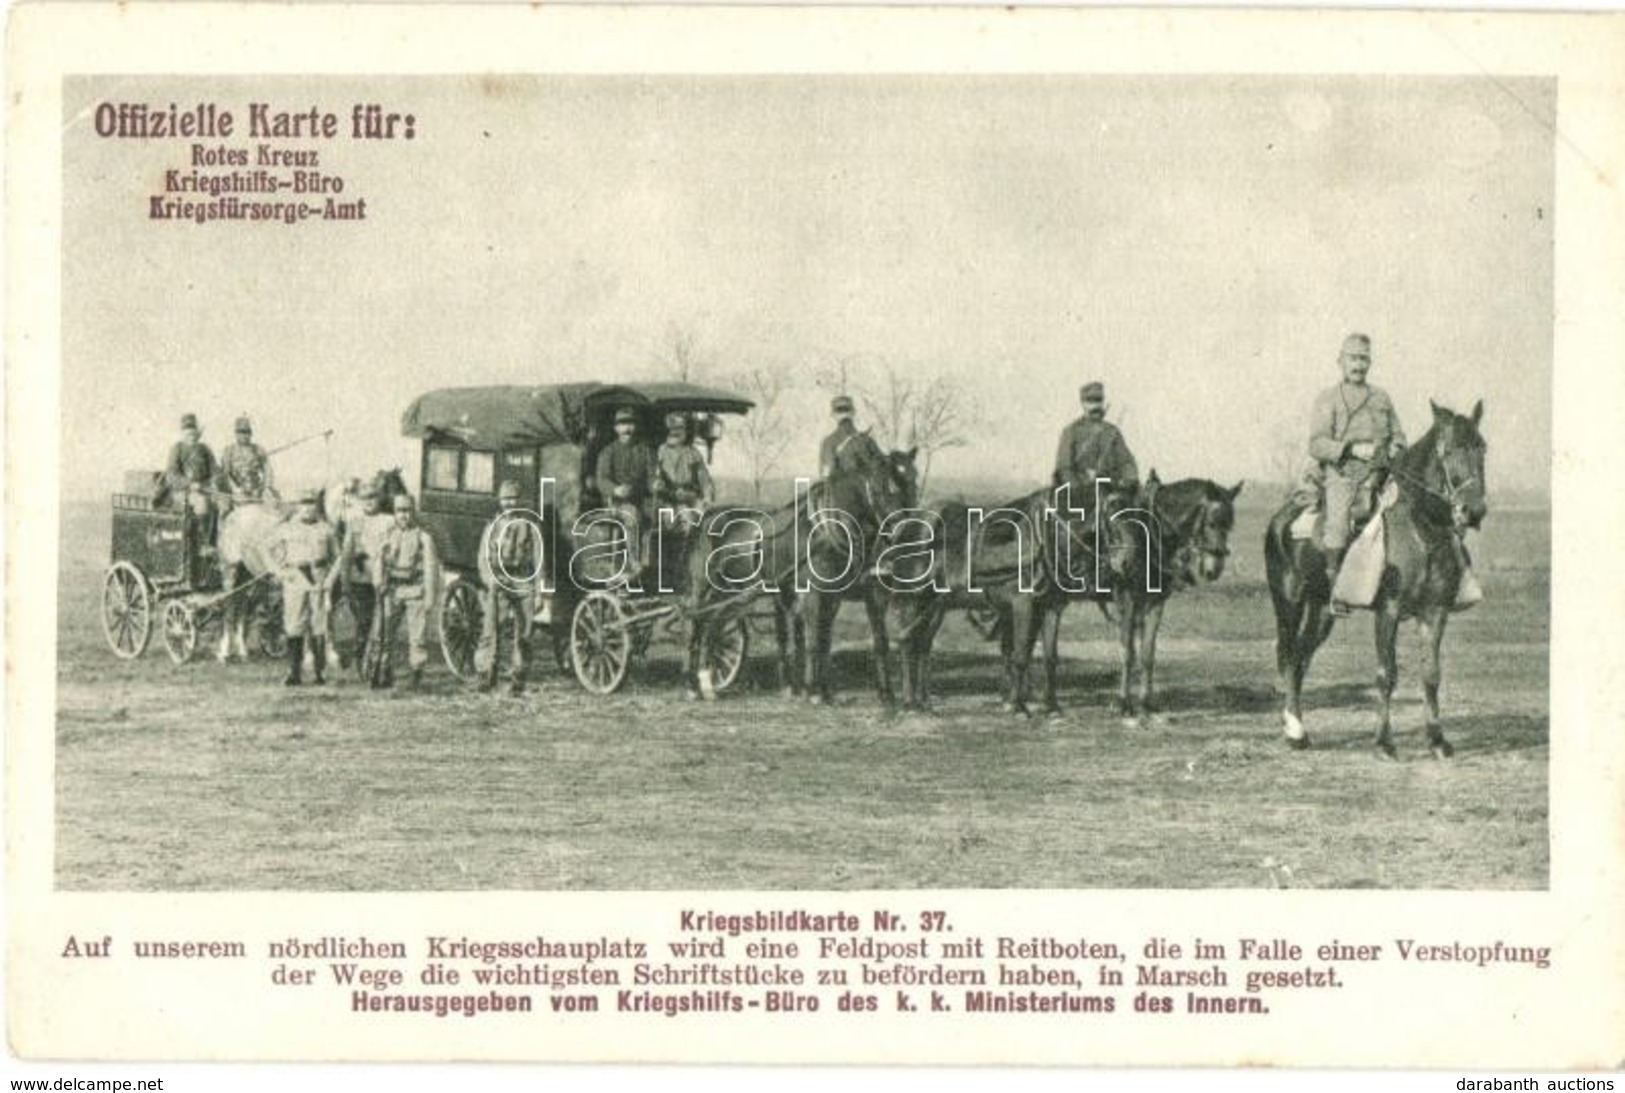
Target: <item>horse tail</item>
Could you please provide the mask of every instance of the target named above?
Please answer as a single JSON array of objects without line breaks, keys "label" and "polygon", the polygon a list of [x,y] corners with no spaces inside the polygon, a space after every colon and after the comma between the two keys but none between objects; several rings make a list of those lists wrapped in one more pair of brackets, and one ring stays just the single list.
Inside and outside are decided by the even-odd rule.
[{"label": "horse tail", "polygon": [[1291,605],[1301,598],[1303,579],[1294,564],[1290,528],[1296,513],[1295,507],[1288,503],[1273,516],[1266,529],[1264,540],[1265,563],[1267,582],[1278,614],[1289,609]]}]

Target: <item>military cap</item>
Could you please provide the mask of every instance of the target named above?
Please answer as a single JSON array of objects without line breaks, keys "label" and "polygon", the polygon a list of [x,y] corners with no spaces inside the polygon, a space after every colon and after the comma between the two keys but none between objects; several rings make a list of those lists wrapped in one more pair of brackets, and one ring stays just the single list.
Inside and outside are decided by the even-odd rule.
[{"label": "military cap", "polygon": [[1368,355],[1371,347],[1370,337],[1362,333],[1351,333],[1344,340],[1341,347],[1341,352],[1345,354],[1359,353]]},{"label": "military cap", "polygon": [[1080,398],[1084,401],[1105,402],[1105,393],[1103,383],[1096,381],[1092,381],[1083,385],[1080,390]]},{"label": "military cap", "polygon": [[407,493],[402,493],[395,496],[393,503],[393,508],[395,512],[409,511],[413,511],[415,507],[414,501],[411,495]]},{"label": "military cap", "polygon": [[665,425],[668,432],[679,431],[685,431],[687,427],[687,419],[683,414],[674,412],[665,416]]},{"label": "military cap", "polygon": [[838,395],[831,400],[831,412],[835,414],[850,414],[854,412],[854,401],[849,395]]},{"label": "military cap", "polygon": [[296,497],[299,504],[316,504],[320,502],[321,498],[321,491],[314,488],[301,490]]},{"label": "military cap", "polygon": [[498,491],[498,495],[499,499],[518,499],[520,495],[519,484],[515,481],[510,479],[502,482]]},{"label": "military cap", "polygon": [[358,496],[363,499],[371,499],[380,496],[380,490],[375,481],[369,480],[360,485],[358,492]]},{"label": "military cap", "polygon": [[239,434],[252,432],[252,423],[248,417],[245,415],[237,418],[234,428],[234,431]]},{"label": "military cap", "polygon": [[615,412],[614,421],[617,425],[625,423],[636,423],[636,412],[631,407],[621,407]]},{"label": "military cap", "polygon": [[196,414],[192,413],[185,413],[181,419],[181,429],[198,429],[200,428]]}]

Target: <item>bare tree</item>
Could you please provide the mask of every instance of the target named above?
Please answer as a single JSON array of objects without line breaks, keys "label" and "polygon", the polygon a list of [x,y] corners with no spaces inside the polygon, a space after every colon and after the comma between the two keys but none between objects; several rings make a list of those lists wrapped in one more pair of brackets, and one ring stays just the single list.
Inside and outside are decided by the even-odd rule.
[{"label": "bare tree", "polygon": [[889,363],[880,367],[875,382],[859,387],[859,396],[867,419],[878,441],[884,446],[899,449],[918,448],[920,457],[919,487],[923,493],[935,456],[941,451],[966,445],[966,413],[961,391],[941,375],[925,381],[918,380],[896,364]]},{"label": "bare tree", "polygon": [[752,400],[755,405],[734,432],[736,444],[748,461],[754,500],[760,501],[764,481],[775,471],[794,438],[784,397],[794,387],[791,369],[782,363],[760,365],[734,374],[730,378],[731,385]]},{"label": "bare tree", "polygon": [[709,368],[709,362],[702,352],[697,334],[691,329],[679,327],[674,323],[668,326],[665,346],[655,354],[655,361],[662,371],[670,373],[680,382],[691,383]]}]

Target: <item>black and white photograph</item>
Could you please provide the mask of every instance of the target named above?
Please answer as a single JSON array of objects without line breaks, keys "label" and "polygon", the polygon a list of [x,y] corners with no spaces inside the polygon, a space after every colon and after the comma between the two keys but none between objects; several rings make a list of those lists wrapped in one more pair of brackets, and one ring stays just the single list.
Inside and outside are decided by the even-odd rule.
[{"label": "black and white photograph", "polygon": [[[1617,604],[1614,498],[1566,551],[1563,490],[1608,494],[1611,471],[1566,425],[1617,411],[1618,377],[1572,343],[1618,286],[1617,142],[1598,148],[1564,111],[1619,112],[1618,92],[1519,57],[1515,29],[1440,25],[1445,57],[1496,46],[1475,63],[1336,63],[1335,38],[1282,15],[1314,64],[1245,62],[1247,35],[1217,37],[1215,63],[1117,64],[1088,27],[1050,13],[1097,61],[1056,64],[1042,28],[938,12],[931,29],[994,36],[989,57],[952,44],[936,66],[841,58],[838,13],[810,18],[802,64],[792,29],[706,15],[737,49],[639,64],[674,13],[642,19],[621,64],[582,11],[515,26],[546,62],[318,63],[118,66],[121,42],[54,79],[48,164],[54,312],[13,313],[8,530],[45,569],[8,565],[14,654],[20,596],[50,679],[8,672],[30,740],[8,754],[18,877],[40,887],[33,968],[156,967],[194,977],[198,1007],[238,971],[253,976],[252,1004],[368,1029],[327,1057],[410,1054],[411,1022],[461,1013],[495,1057],[528,1057],[494,1025],[579,1010],[586,1038],[542,1057],[609,1058],[615,1030],[692,1016],[710,1061],[762,1056],[714,1046],[771,1012],[776,1036],[849,1010],[887,1010],[874,1032],[817,1058],[885,1062],[880,1027],[933,1022],[961,1043],[933,1056],[910,1031],[897,1061],[1075,1059],[1074,1047],[1020,1048],[1060,1018],[1141,1036],[1158,1011],[1193,1028],[1322,1020],[1421,989],[1520,995],[1576,968],[1555,923],[1576,876],[1617,895],[1619,833],[1576,834],[1574,801],[1618,802],[1618,738],[1575,774],[1618,715],[1553,635]],[[1348,44],[1411,42],[1397,15],[1349,24]],[[1203,1032],[1160,1059],[1227,1063],[1231,1050]],[[1579,238],[1606,259],[1568,283],[1561,242]],[[1598,583],[1566,612],[1558,566],[1586,566]],[[1522,1041],[1528,1059],[1585,1066],[1575,1045]],[[300,1058],[309,1030],[245,1051]],[[1593,967],[1619,1005],[1618,950]],[[1156,1059],[1099,1042],[1084,1057]],[[909,36],[897,12],[878,41]]]}]

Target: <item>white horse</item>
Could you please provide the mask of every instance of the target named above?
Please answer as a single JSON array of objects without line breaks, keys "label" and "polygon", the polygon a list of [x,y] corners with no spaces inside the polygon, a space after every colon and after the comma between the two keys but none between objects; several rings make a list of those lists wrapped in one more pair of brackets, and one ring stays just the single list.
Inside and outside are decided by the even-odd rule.
[{"label": "white horse", "polygon": [[[268,583],[278,566],[268,551],[277,529],[286,519],[290,510],[277,500],[239,503],[219,522],[218,551],[222,574],[222,588],[224,608],[222,632],[218,655],[221,661],[246,657],[246,630],[249,613],[248,597],[263,595],[261,590],[240,590],[246,582]],[[280,626],[280,619],[271,624]]]}]

